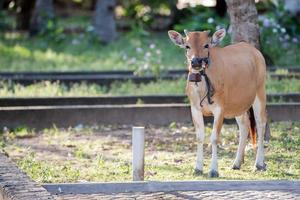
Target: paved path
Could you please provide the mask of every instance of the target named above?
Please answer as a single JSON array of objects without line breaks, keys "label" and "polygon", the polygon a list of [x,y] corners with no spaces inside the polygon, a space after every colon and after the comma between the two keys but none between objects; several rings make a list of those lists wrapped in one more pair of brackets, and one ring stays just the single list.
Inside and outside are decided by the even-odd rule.
[{"label": "paved path", "polygon": [[300,199],[300,181],[179,181],[175,182],[140,182],[118,183],[102,183],[66,184],[44,185],[45,188],[54,195],[55,199],[60,200],[71,200],[80,199],[85,200],[90,199],[94,200],[103,199],[144,199],[148,200],[153,199],[189,199],[193,200],[198,199],[210,199],[214,200],[219,199],[224,199],[228,200],[237,199],[237,200],[244,199],[248,200],[261,199]]},{"label": "paved path", "polygon": [[157,199],[172,199],[177,200],[188,199],[192,200],[201,199],[210,199],[214,200],[221,199],[228,199],[232,200],[249,199],[295,199],[300,200],[300,180],[294,181],[197,181],[175,182],[153,182],[107,183],[66,184],[46,184],[42,186],[34,182],[11,162],[4,154],[0,153],[0,200],[36,200],[34,199],[49,200],[53,199],[60,200],[86,200],[119,199],[117,200],[134,199],[148,200]]},{"label": "paved path", "polygon": [[68,195],[55,195],[55,199],[60,200],[93,200],[151,200],[155,199],[166,200],[197,200],[199,199],[210,200],[257,200],[279,199],[286,200],[295,199],[300,200],[300,195],[299,191],[268,191],[270,190],[262,191],[249,191],[200,191],[202,192],[196,191],[188,191],[166,192],[142,193],[129,193],[107,194],[94,194],[86,195],[88,194]]}]

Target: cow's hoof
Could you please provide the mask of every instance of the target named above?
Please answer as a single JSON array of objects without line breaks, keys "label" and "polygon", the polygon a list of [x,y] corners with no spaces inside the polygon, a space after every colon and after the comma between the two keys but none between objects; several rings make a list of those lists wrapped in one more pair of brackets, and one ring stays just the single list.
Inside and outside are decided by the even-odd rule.
[{"label": "cow's hoof", "polygon": [[195,169],[194,171],[194,175],[197,176],[203,175],[203,171],[198,169]]},{"label": "cow's hoof", "polygon": [[234,164],[232,167],[233,170],[240,170],[240,166],[238,166]]},{"label": "cow's hoof", "polygon": [[266,171],[267,167],[267,166],[264,162],[263,165],[256,164],[256,171]]},{"label": "cow's hoof", "polygon": [[212,178],[219,177],[219,175],[218,171],[214,170],[211,170],[209,173],[209,177]]}]

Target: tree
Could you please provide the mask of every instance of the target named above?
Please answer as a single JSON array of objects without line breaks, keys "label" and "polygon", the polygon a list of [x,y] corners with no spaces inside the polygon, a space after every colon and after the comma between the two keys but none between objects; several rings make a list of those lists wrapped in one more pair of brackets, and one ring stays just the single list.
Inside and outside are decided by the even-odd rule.
[{"label": "tree", "polygon": [[[258,15],[255,4],[255,0],[226,0],[227,6],[227,10],[230,16],[231,29],[232,31],[231,36],[231,40],[233,43],[236,42],[244,41],[248,42],[253,45],[258,49],[260,48],[259,38],[259,34]],[[267,122],[266,127],[265,139],[269,141],[270,133],[270,128]]]},{"label": "tree", "polygon": [[216,4],[215,9],[218,15],[222,17],[224,17],[226,14],[227,6],[225,0],[216,0]]},{"label": "tree", "polygon": [[231,36],[231,40],[233,43],[236,42],[244,41],[249,42],[249,43],[254,45],[255,47],[259,49],[260,48],[259,39],[259,32],[258,17],[256,8],[254,0],[226,0],[227,6],[227,10],[230,16],[231,28],[232,31]]},{"label": "tree", "polygon": [[54,19],[54,15],[53,0],[36,0],[34,9],[30,24],[30,35],[32,36],[37,34],[41,32],[41,31],[45,31],[47,28],[49,20],[53,20]]},{"label": "tree", "polygon": [[0,0],[0,11],[3,9],[4,1],[5,0]]},{"label": "tree", "polygon": [[108,43],[114,41],[117,37],[116,25],[115,18],[114,10],[115,6],[115,0],[97,0],[96,5],[96,7],[94,15],[93,23],[95,30],[96,33],[99,37],[104,43]]},{"label": "tree", "polygon": [[18,0],[16,3],[20,10],[21,11],[17,12],[17,29],[20,30],[28,30],[30,27],[30,19],[32,14],[32,10],[34,6],[35,1],[33,0]]}]

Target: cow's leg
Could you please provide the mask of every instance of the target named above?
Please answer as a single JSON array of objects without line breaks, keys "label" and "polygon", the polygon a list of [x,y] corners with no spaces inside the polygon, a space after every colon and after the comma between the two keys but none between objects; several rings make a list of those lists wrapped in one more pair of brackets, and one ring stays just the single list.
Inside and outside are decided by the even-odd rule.
[{"label": "cow's leg", "polygon": [[196,175],[200,175],[203,174],[203,146],[205,133],[204,132],[205,128],[204,126],[203,115],[200,110],[195,107],[196,106],[191,106],[191,110],[193,122],[195,127],[197,140],[197,156],[195,172]]},{"label": "cow's leg", "polygon": [[219,176],[218,171],[217,152],[217,147],[218,137],[220,133],[224,118],[223,119],[223,115],[221,107],[216,106],[215,109],[213,109],[214,120],[212,133],[210,139],[211,144],[212,148],[212,154],[211,165],[209,175],[209,177],[217,177]]},{"label": "cow's leg", "polygon": [[240,169],[241,164],[244,162],[244,154],[245,148],[247,141],[247,137],[249,132],[250,124],[250,123],[247,112],[242,115],[237,117],[236,116],[236,120],[239,128],[239,144],[236,156],[232,169]]},{"label": "cow's leg", "polygon": [[266,114],[266,96],[264,92],[264,87],[257,95],[254,102],[253,107],[254,114],[257,128],[258,139],[257,140],[257,153],[256,157],[255,166],[257,170],[266,170],[266,165],[264,162],[264,138],[266,123],[267,119]]}]

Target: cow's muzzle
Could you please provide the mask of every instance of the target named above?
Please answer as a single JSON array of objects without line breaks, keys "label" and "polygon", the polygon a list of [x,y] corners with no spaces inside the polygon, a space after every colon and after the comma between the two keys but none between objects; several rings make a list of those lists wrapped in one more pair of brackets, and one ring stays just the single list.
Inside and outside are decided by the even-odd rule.
[{"label": "cow's muzzle", "polygon": [[209,58],[207,57],[203,58],[199,57],[194,57],[191,61],[191,65],[193,69],[199,70],[200,69],[204,66],[207,66],[209,63]]}]

